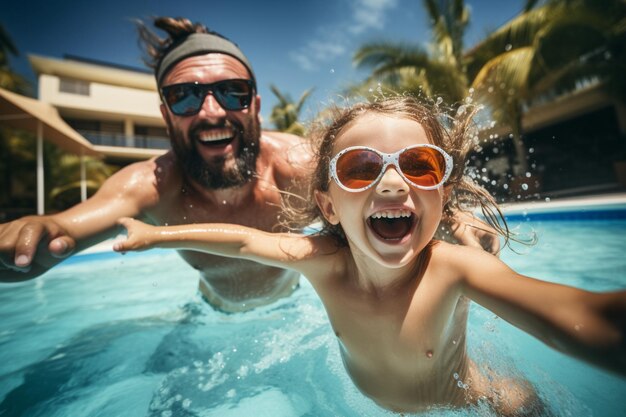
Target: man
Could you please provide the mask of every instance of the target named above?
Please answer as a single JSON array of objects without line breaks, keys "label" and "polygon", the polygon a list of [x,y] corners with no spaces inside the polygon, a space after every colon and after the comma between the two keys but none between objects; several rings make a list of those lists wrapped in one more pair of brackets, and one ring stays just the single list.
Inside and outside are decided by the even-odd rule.
[{"label": "man", "polygon": [[[261,100],[257,94],[255,77],[250,63],[235,44],[203,26],[181,18],[156,18],[154,24],[169,35],[163,40],[140,23],[139,31],[154,70],[162,103],[160,108],[171,138],[172,150],[160,157],[127,166],[108,179],[93,197],[63,212],[48,216],[29,216],[0,226],[0,282],[22,281],[40,275],[69,255],[115,235],[118,231],[116,221],[121,217],[140,217],[157,225],[174,225],[186,223],[235,223],[269,231],[282,230],[277,221],[280,214],[281,192],[304,194],[299,182],[309,174],[310,154],[302,138],[277,132],[261,132],[259,116]],[[201,274],[200,291],[214,307],[229,312],[247,310],[288,295],[297,287],[298,277],[294,272],[245,261],[181,250],[180,255]],[[464,222],[462,227],[453,224],[458,239],[478,246],[480,229],[466,227]]]}]

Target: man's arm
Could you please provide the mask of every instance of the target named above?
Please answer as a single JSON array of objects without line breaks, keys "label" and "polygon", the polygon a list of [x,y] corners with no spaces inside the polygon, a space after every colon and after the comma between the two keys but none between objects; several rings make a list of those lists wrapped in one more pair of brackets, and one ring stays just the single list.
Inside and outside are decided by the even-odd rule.
[{"label": "man's arm", "polygon": [[571,287],[534,279],[516,273],[497,258],[477,249],[456,246],[448,260],[459,268],[463,277],[463,293],[473,300],[512,324],[539,339],[548,345],[560,351],[622,375],[626,375],[626,290],[606,293],[594,293]]},{"label": "man's arm", "polygon": [[4,224],[0,225],[0,282],[22,281],[39,276],[74,252],[84,249],[115,234],[116,230],[116,220],[121,216],[137,216],[145,206],[152,204],[157,199],[154,184],[154,161],[147,161],[131,165],[121,170],[108,179],[93,197],[63,212],[47,216],[29,216]]}]

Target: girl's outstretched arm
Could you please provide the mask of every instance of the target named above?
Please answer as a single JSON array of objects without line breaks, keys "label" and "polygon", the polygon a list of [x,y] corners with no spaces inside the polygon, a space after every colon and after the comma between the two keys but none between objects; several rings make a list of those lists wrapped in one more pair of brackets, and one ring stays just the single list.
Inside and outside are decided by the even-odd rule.
[{"label": "girl's outstretched arm", "polygon": [[152,248],[167,248],[200,251],[222,256],[246,259],[277,267],[289,268],[305,273],[310,265],[325,261],[319,258],[325,255],[333,255],[327,238],[284,233],[270,233],[239,225],[227,224],[194,224],[162,227],[149,225],[131,218],[122,218],[117,222],[127,229],[128,235],[127,239],[116,243],[113,248],[117,252],[134,251],[140,251]]},{"label": "girl's outstretched arm", "polygon": [[626,291],[595,293],[563,285],[542,281],[518,274],[498,259],[479,250],[456,246],[454,250],[457,257],[453,262],[462,270],[462,281],[463,293],[476,302],[492,311],[502,318],[560,351],[622,375],[626,377]]}]

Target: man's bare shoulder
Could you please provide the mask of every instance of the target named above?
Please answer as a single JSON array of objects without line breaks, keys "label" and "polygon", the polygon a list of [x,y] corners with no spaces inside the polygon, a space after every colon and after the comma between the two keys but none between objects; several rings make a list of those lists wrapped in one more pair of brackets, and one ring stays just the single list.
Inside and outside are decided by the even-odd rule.
[{"label": "man's bare shoulder", "polygon": [[313,150],[309,141],[305,138],[290,134],[274,131],[263,131],[261,141],[261,152],[273,167],[279,177],[290,180],[296,178],[304,178],[309,176],[312,171],[313,155]]},{"label": "man's bare shoulder", "polygon": [[123,194],[131,197],[143,206],[156,202],[161,194],[166,190],[179,184],[180,180],[179,170],[176,165],[175,159],[172,154],[169,152],[161,156],[147,160],[133,163],[123,168],[111,177],[107,181],[101,190],[105,193],[110,193]]},{"label": "man's bare shoulder", "polygon": [[262,137],[266,140],[270,140],[274,146],[285,147],[297,146],[309,141],[306,138],[288,133],[278,131],[264,130],[262,132]]}]

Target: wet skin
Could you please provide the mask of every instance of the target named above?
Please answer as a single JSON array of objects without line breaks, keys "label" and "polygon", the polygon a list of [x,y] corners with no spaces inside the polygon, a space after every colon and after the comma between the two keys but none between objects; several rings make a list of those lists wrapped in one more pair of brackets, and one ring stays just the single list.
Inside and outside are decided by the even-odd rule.
[{"label": "wet skin", "polygon": [[[93,197],[63,212],[48,216],[30,216],[0,226],[0,281],[9,282],[26,280],[40,275],[69,255],[115,235],[118,231],[116,221],[121,217],[143,218],[157,225],[171,225],[216,222],[239,224],[267,231],[281,231],[276,220],[280,213],[280,194],[283,190],[305,196],[304,180],[310,176],[311,153],[303,138],[277,132],[259,132],[260,97],[256,96],[249,108],[239,111],[225,111],[209,93],[198,115],[186,117],[175,116],[166,106],[161,105],[161,112],[168,126],[173,148],[188,155],[193,155],[217,172],[232,170],[237,155],[258,142],[259,153],[255,164],[256,172],[249,181],[240,185],[218,189],[208,188],[184,169],[179,155],[171,151],[159,158],[129,165],[108,179]],[[297,274],[293,271],[262,265],[246,260],[232,259],[189,251],[180,251],[181,256],[201,273],[200,289],[212,305],[227,311],[238,311],[269,303],[290,293],[297,284]],[[227,55],[208,54],[188,58],[178,63],[165,77],[163,85],[191,82],[210,83],[226,79],[249,78],[247,70],[239,61]],[[459,226],[451,236],[467,245],[478,245],[481,229]],[[497,236],[487,233],[489,250],[499,250]],[[471,224],[475,219],[464,216],[463,224]]]},{"label": "wet skin", "polygon": [[[455,280],[442,280],[426,266],[431,264],[431,240],[440,221],[445,195],[443,189],[425,191],[409,186],[393,167],[388,167],[379,183],[368,190],[356,193],[345,192],[332,181],[326,196],[320,196],[326,218],[332,223],[340,223],[348,239],[350,251],[345,250],[345,256],[354,258],[354,270],[348,269],[345,277],[320,285],[316,279],[312,281],[327,309],[330,320],[340,342],[344,364],[358,388],[385,408],[397,411],[417,411],[433,405],[466,405],[468,393],[458,388],[452,376],[456,373],[461,380],[476,379],[476,372],[466,354],[465,333],[469,300],[460,297]],[[387,154],[409,145],[430,143],[421,125],[411,120],[375,115],[365,115],[338,136],[332,154],[352,146],[369,146]],[[378,213],[397,213],[402,211],[411,213],[412,226],[405,234],[393,239],[380,237],[370,218]],[[471,384],[476,392],[485,391],[477,384]]]},{"label": "wet skin", "polygon": [[[318,203],[329,223],[341,223],[350,247],[339,247],[333,238],[326,236],[299,237],[294,234],[269,234],[228,224],[216,224],[154,229],[128,219],[121,220],[129,232],[129,239],[116,245],[116,250],[136,250],[157,247],[185,248],[264,261],[270,265],[291,267],[305,275],[321,298],[341,347],[340,351],[346,369],[357,387],[381,406],[394,411],[422,411],[433,406],[463,406],[476,401],[481,396],[489,397],[491,387],[515,408],[533,399],[532,390],[524,391],[520,383],[511,381],[509,390],[520,395],[509,395],[498,387],[498,380],[487,384],[467,355],[465,340],[469,299],[463,295],[461,273],[449,265],[451,259],[465,259],[473,253],[455,253],[457,246],[431,240],[440,221],[445,193],[442,189],[425,191],[409,186],[393,167],[389,167],[376,185],[365,191],[350,194],[331,181],[328,193],[317,192]],[[333,153],[354,145],[369,146],[390,154],[410,144],[429,143],[422,126],[411,120],[390,117],[363,115],[355,124],[338,135]],[[401,233],[381,235],[370,219],[382,213],[410,212],[412,225]],[[458,379],[470,385],[466,391],[457,387]],[[500,406],[499,411],[506,415],[510,411]]]},{"label": "wet skin", "polygon": [[[333,329],[340,343],[343,362],[355,385],[366,395],[385,408],[400,412],[424,411],[433,406],[460,406],[474,403],[483,398],[502,416],[545,415],[533,389],[526,382],[479,371],[468,356],[465,342],[469,299],[474,301],[543,342],[564,352],[625,375],[623,324],[626,291],[599,294],[519,275],[494,256],[484,250],[432,240],[442,213],[446,191],[441,189],[426,191],[409,186],[392,165],[383,174],[379,182],[367,190],[356,193],[345,191],[331,181],[328,191],[318,191],[315,199],[329,223],[342,223],[349,245],[341,245],[333,237],[322,235],[305,236],[292,233],[269,233],[232,224],[209,224],[155,228],[129,218],[119,220],[128,230],[128,240],[116,244],[115,250],[141,250],[157,247],[187,249],[259,261],[269,265],[298,270],[309,280],[323,302]],[[429,143],[424,130],[416,121],[366,113],[338,134],[333,149],[334,154],[350,146],[367,146],[392,154],[410,144]],[[395,226],[383,228],[373,220],[384,214]]]},{"label": "wet skin", "polygon": [[[296,184],[309,174],[310,154],[299,137],[277,132],[257,132],[255,137],[250,132],[259,126],[260,97],[256,96],[248,109],[226,112],[209,93],[198,115],[182,118],[173,114],[162,104],[161,112],[169,128],[173,145],[196,154],[213,169],[226,171],[233,168],[235,155],[253,141],[258,142],[259,154],[256,163],[256,175],[242,185],[221,189],[207,189],[183,170],[178,157],[171,151],[156,159],[129,165],[111,177],[92,198],[64,212],[50,216],[31,216],[0,226],[0,280],[7,282],[25,280],[39,275],[73,252],[84,249],[117,233],[116,219],[123,216],[143,218],[158,225],[170,225],[199,222],[230,222],[276,232],[277,217],[280,212],[280,190],[303,194]],[[193,267],[200,271],[202,278],[200,289],[211,303],[224,310],[237,311],[268,303],[291,292],[297,284],[297,273],[250,262],[181,250],[181,256]],[[165,77],[163,85],[188,82],[212,83],[223,79],[249,78],[248,70],[237,60],[224,54],[207,54],[186,59],[177,64]],[[205,143],[213,140],[219,140],[218,144]]]}]

